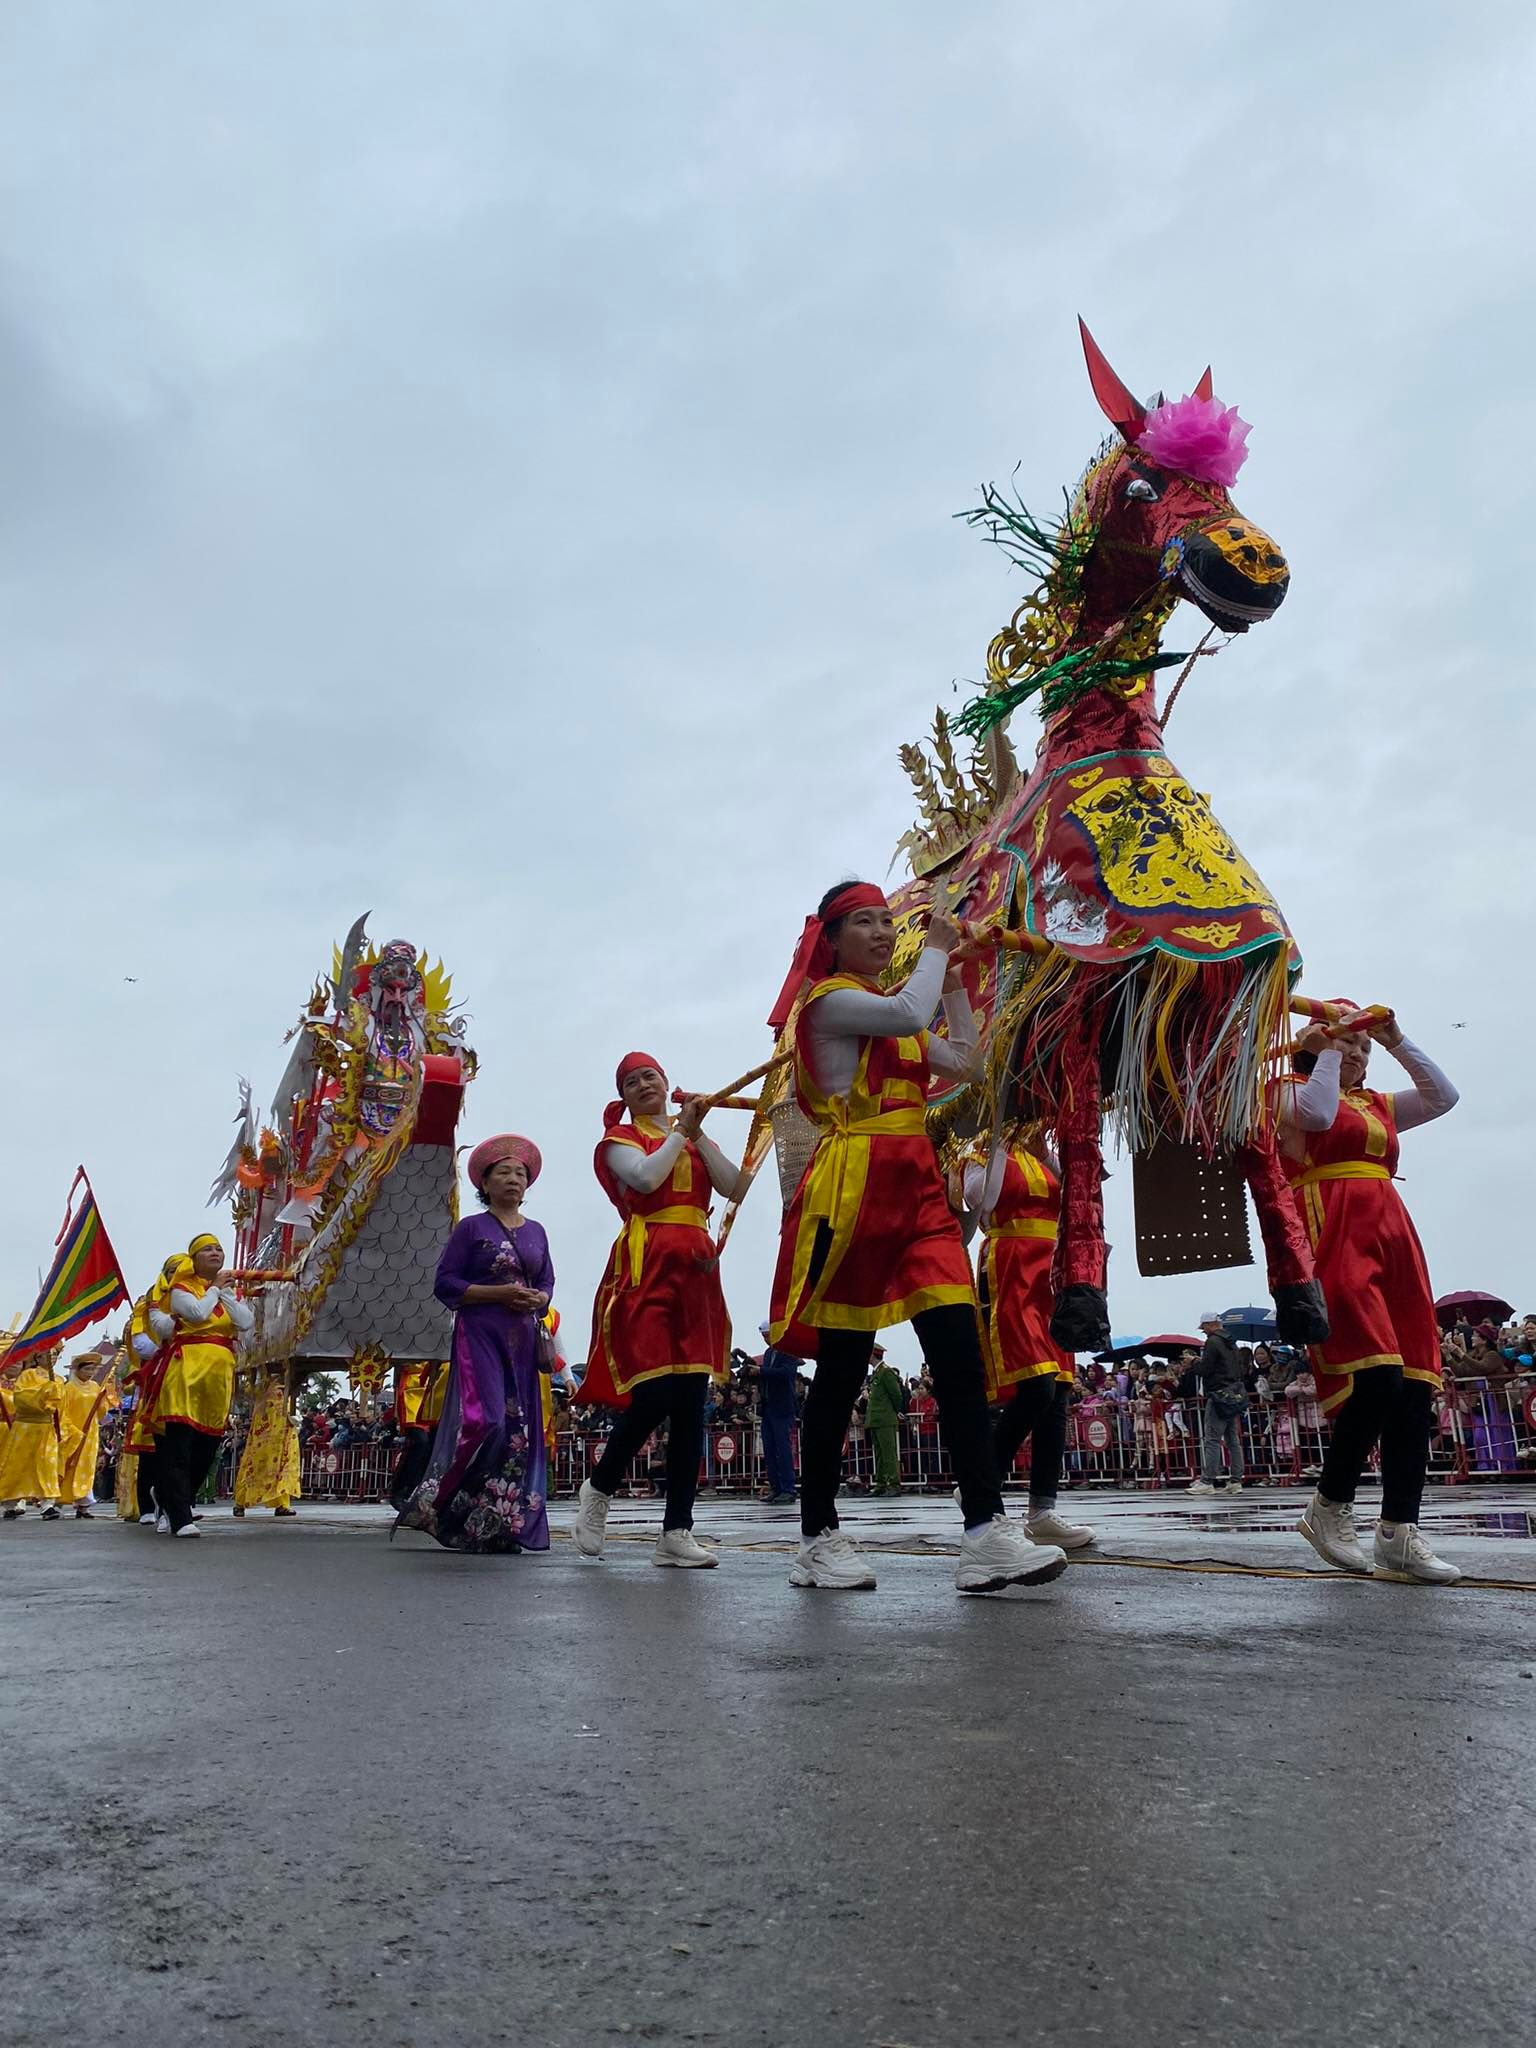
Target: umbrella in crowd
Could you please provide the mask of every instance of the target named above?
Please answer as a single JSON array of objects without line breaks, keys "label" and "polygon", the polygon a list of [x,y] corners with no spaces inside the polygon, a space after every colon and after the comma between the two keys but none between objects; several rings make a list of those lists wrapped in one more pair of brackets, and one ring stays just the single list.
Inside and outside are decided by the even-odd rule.
[{"label": "umbrella in crowd", "polygon": [[1124,1339],[1108,1350],[1095,1355],[1096,1363],[1122,1362],[1131,1358],[1143,1356],[1157,1356],[1172,1359],[1185,1350],[1199,1351],[1202,1347],[1201,1337],[1166,1333],[1145,1338]]},{"label": "umbrella in crowd", "polygon": [[1438,1322],[1442,1328],[1449,1329],[1459,1322],[1474,1323],[1485,1321],[1501,1323],[1513,1313],[1511,1304],[1501,1298],[1482,1291],[1473,1290],[1449,1293],[1437,1299],[1434,1305]]},{"label": "umbrella in crowd", "polygon": [[1219,1320],[1226,1335],[1237,1340],[1252,1343],[1274,1341],[1278,1332],[1273,1308],[1259,1306],[1231,1307],[1222,1313]]}]

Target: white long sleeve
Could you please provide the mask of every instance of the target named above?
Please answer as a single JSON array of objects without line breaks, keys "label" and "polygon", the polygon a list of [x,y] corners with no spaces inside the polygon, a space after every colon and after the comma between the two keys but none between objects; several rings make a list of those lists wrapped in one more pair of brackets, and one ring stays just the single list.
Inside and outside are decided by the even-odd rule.
[{"label": "white long sleeve", "polygon": [[[605,1163],[621,1183],[636,1193],[649,1194],[661,1187],[672,1171],[685,1148],[686,1141],[680,1131],[673,1130],[655,1153],[645,1154],[631,1144],[608,1143],[604,1150]],[[718,1193],[732,1194],[739,1176],[739,1169],[727,1159],[713,1140],[701,1132],[694,1142],[703,1160],[712,1185]]]},{"label": "white long sleeve", "polygon": [[741,1172],[708,1135],[701,1131],[694,1142],[704,1161],[713,1189],[728,1198],[733,1195]]},{"label": "white long sleeve", "polygon": [[948,1030],[947,1038],[931,1037],[928,1046],[929,1063],[933,1072],[957,1079],[970,1078],[976,1070],[978,1041],[975,1014],[963,989],[944,993],[943,1004]]},{"label": "white long sleeve", "polygon": [[1394,1091],[1392,1095],[1393,1115],[1399,1131],[1420,1126],[1447,1113],[1459,1101],[1459,1092],[1433,1061],[1404,1037],[1391,1051],[1416,1085],[1410,1089]]},{"label": "white long sleeve", "polygon": [[245,1303],[237,1298],[233,1290],[221,1290],[223,1307],[237,1331],[243,1334],[248,1333],[254,1326],[255,1318],[253,1310]]},{"label": "white long sleeve", "polygon": [[197,1329],[207,1324],[221,1303],[237,1331],[245,1332],[254,1326],[254,1313],[238,1299],[232,1288],[224,1289],[212,1285],[200,1298],[182,1289],[172,1288],[169,1298],[170,1306],[178,1321]]},{"label": "white long sleeve", "polygon": [[[820,1087],[827,1095],[846,1095],[856,1077],[860,1038],[914,1036],[928,1029],[940,1001],[949,956],[937,947],[925,947],[913,972],[900,990],[887,995],[859,989],[839,989],[817,999],[808,1012],[806,1023],[809,1060]],[[977,1045],[974,1016],[963,992],[955,991],[943,998],[950,1040],[931,1039],[929,1058],[934,1072],[953,1078],[966,1078],[972,1070]]]},{"label": "white long sleeve", "polygon": [[[1006,1172],[1010,1148],[1000,1143],[994,1147],[985,1166],[978,1162],[966,1168],[963,1183],[965,1208],[985,1225],[990,1218],[1001,1195]],[[1060,1166],[1053,1153],[1041,1147],[1036,1154],[1059,1176]]]},{"label": "white long sleeve", "polygon": [[158,1308],[148,1310],[146,1319],[152,1331],[163,1341],[168,1339],[174,1335],[176,1326],[174,1318]]},{"label": "white long sleeve", "polygon": [[[131,1340],[131,1346],[136,1356],[142,1359],[152,1357],[159,1348],[151,1337],[142,1333],[135,1333]],[[151,1321],[157,1312],[151,1312]]]},{"label": "white long sleeve", "polygon": [[1286,1084],[1280,1092],[1279,1122],[1299,1131],[1322,1132],[1330,1129],[1337,1116],[1340,1099],[1340,1074],[1342,1055],[1338,1047],[1328,1047],[1319,1052],[1312,1074],[1305,1081]]},{"label": "white long sleeve", "polygon": [[991,1214],[1000,1196],[1007,1165],[1007,1150],[999,1145],[993,1149],[986,1163],[976,1162],[965,1169],[963,1184],[965,1209],[984,1223]]},{"label": "white long sleeve", "polygon": [[636,1193],[648,1194],[656,1191],[671,1173],[683,1151],[685,1142],[680,1132],[673,1131],[655,1152],[646,1154],[633,1144],[609,1143],[604,1147],[604,1162],[616,1179]]}]

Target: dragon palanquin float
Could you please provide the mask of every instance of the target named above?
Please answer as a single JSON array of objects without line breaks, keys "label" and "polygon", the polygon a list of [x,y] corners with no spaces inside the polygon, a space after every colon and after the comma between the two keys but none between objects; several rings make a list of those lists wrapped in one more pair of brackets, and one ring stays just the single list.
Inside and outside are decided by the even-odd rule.
[{"label": "dragon palanquin float", "polygon": [[250,1365],[295,1358],[312,1369],[344,1363],[355,1385],[376,1389],[392,1360],[436,1360],[447,1357],[451,1318],[431,1293],[437,1258],[457,1215],[456,1135],[465,1089],[477,1065],[452,1006],[451,978],[408,941],[368,944],[364,917],[358,919],[288,1038],[293,1048],[265,1125],[258,1129],[248,1084],[242,1083],[236,1138],[210,1193],[210,1204],[231,1201],[236,1241],[235,1264],[248,1286],[257,1324],[241,1361]]},{"label": "dragon palanquin float", "polygon": [[[934,908],[963,920],[983,942],[966,970],[971,1002],[990,1028],[988,1080],[935,1103],[930,1120],[943,1149],[1015,1120],[1052,1132],[1062,1163],[1063,1209],[1055,1266],[1054,1335],[1071,1350],[1108,1344],[1101,1128],[1107,1119],[1134,1160],[1139,1258],[1144,1272],[1189,1271],[1248,1262],[1245,1182],[1259,1217],[1282,1338],[1306,1343],[1326,1333],[1322,1299],[1274,1146],[1272,1082],[1300,960],[1278,906],[1214,815],[1167,755],[1153,681],[1159,670],[1194,658],[1162,651],[1164,628],[1185,599],[1229,635],[1271,618],[1285,597],[1289,572],[1280,548],[1231,501],[1249,427],[1214,397],[1209,369],[1185,399],[1140,403],[1082,328],[1092,387],[1115,432],[1094,457],[1059,519],[1042,520],[992,486],[968,519],[1037,580],[988,651],[986,691],[952,720],[937,716],[931,752],[902,749],[925,815],[903,842],[914,876],[892,899],[904,933],[890,977],[905,978]],[[1021,772],[1005,732],[1012,712],[1034,701],[1045,723],[1033,769]],[[976,743],[968,773],[956,760],[953,731]]]}]

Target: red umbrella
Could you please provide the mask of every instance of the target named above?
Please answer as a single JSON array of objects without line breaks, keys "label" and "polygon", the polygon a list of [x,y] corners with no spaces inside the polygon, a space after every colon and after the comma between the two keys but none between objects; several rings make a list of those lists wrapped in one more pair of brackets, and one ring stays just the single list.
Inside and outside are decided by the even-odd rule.
[{"label": "red umbrella", "polygon": [[1203,1344],[1202,1337],[1171,1334],[1162,1334],[1143,1339],[1131,1340],[1095,1356],[1098,1362],[1118,1362],[1138,1356],[1153,1355],[1171,1359],[1186,1350],[1201,1351]]},{"label": "red umbrella", "polygon": [[1450,1293],[1437,1299],[1434,1304],[1437,1320],[1442,1328],[1449,1329],[1459,1322],[1493,1321],[1501,1323],[1512,1314],[1512,1304],[1489,1293],[1474,1290]]}]

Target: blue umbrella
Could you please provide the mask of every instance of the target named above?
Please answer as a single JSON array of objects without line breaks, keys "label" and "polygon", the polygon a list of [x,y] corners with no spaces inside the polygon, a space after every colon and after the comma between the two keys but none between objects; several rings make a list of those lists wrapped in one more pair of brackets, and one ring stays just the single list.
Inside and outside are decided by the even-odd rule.
[{"label": "blue umbrella", "polygon": [[1250,1306],[1229,1308],[1221,1314],[1220,1323],[1228,1335],[1246,1342],[1267,1342],[1276,1339],[1278,1329],[1272,1307]]}]

